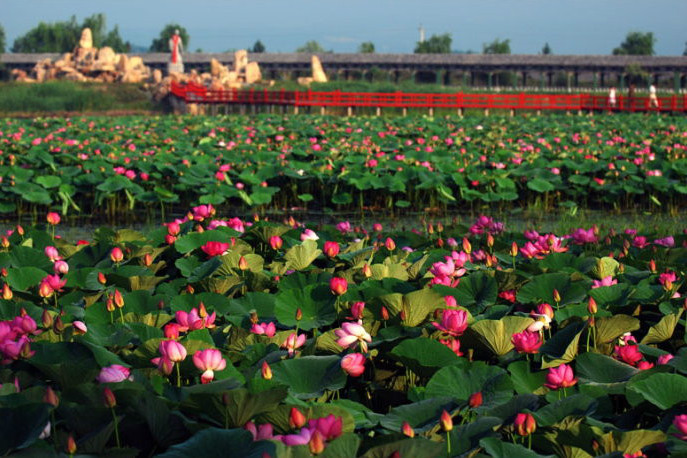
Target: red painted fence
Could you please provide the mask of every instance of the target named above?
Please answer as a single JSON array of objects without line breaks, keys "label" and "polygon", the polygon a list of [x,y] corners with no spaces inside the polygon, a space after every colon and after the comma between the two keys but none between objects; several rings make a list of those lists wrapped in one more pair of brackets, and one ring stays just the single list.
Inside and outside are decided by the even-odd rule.
[{"label": "red painted fence", "polygon": [[387,93],[330,91],[332,92],[309,91],[261,90],[247,89],[210,90],[203,86],[194,84],[182,85],[172,82],[171,93],[189,103],[216,104],[274,105],[302,107],[365,107],[481,109],[532,110],[598,110],[687,112],[687,95],[676,95],[658,98],[659,107],[650,107],[649,97],[632,97],[618,96],[616,106],[610,108],[607,95],[575,94],[506,94],[492,93],[488,94],[466,93],[409,93],[399,92]]}]

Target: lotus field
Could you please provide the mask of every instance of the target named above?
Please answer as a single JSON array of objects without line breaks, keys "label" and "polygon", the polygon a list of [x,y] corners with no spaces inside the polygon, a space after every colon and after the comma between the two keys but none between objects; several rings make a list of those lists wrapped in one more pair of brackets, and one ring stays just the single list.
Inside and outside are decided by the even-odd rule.
[{"label": "lotus field", "polygon": [[[532,226],[516,231],[488,213],[515,207],[657,208],[680,211],[687,188],[687,122],[682,118],[628,116],[458,119],[282,117],[264,115],[251,118],[95,118],[3,121],[0,136],[0,208],[8,218],[23,218],[0,236],[0,454],[14,456],[321,457],[655,457],[687,455],[687,336],[685,332],[687,233],[614,226],[612,219],[554,234]],[[152,230],[99,228],[78,240],[68,235],[79,214],[122,223],[151,220]],[[302,211],[363,211],[367,219],[351,222],[339,216],[329,224],[309,222]],[[425,215],[404,227],[380,216],[426,209]],[[453,218],[431,213],[473,207],[476,216]]]},{"label": "lotus field", "polygon": [[297,208],[318,211],[377,211],[387,213],[412,210],[475,210],[485,205],[497,210],[519,207],[549,210],[561,206],[627,209],[644,208],[682,209],[687,191],[687,122],[684,117],[607,116],[597,117],[550,116],[537,118],[350,118],[262,115],[255,117],[193,118],[158,117],[13,120],[0,123],[0,213],[39,215],[54,207],[64,214],[78,212],[121,224],[124,219],[159,223],[159,213],[184,212],[192,206],[208,204],[261,212]]}]

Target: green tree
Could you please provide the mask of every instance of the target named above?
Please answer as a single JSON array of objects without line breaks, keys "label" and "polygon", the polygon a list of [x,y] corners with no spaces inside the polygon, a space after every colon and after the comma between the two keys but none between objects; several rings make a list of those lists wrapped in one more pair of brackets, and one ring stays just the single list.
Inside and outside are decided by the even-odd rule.
[{"label": "green tree", "polygon": [[365,42],[361,43],[358,49],[359,54],[360,53],[375,53],[375,47],[374,43],[370,42]]},{"label": "green tree", "polygon": [[685,44],[685,50],[683,52],[683,56],[687,56],[687,41]]},{"label": "green tree", "polygon": [[254,44],[251,50],[252,53],[261,53],[265,52],[266,49],[263,43],[258,39]]},{"label": "green tree", "polygon": [[300,47],[296,49],[296,53],[308,53],[312,54],[317,53],[326,53],[332,51],[326,51],[318,42],[314,40],[310,40]]},{"label": "green tree", "polygon": [[483,44],[483,54],[511,54],[510,43],[510,39],[500,40],[497,38],[492,42],[487,44]]},{"label": "green tree", "polygon": [[635,31],[633,31],[628,33],[625,39],[619,47],[613,49],[612,54],[615,55],[654,55],[654,46],[656,39],[651,31],[646,33]]},{"label": "green tree", "polygon": [[552,54],[552,50],[547,41],[542,49],[541,54],[545,55],[549,55]]},{"label": "green tree", "polygon": [[5,51],[5,41],[6,41],[4,28],[0,24],[0,53],[4,53]]},{"label": "green tree", "polygon": [[432,35],[429,39],[422,42],[417,42],[414,52],[417,53],[442,53],[446,54],[451,52],[451,45],[452,41],[451,34],[446,33],[439,35]]},{"label": "green tree", "polygon": [[12,47],[12,52],[23,53],[54,52],[70,52],[77,46],[83,29],[87,27],[91,29],[94,47],[110,46],[117,52],[127,52],[131,46],[121,38],[117,25],[109,34],[106,30],[106,19],[104,14],[94,14],[79,24],[73,15],[70,20],[51,23],[41,22],[35,27],[16,39]]},{"label": "green tree", "polygon": [[179,30],[179,34],[181,38],[184,49],[189,49],[190,36],[185,28],[175,23],[170,23],[165,26],[160,33],[158,38],[153,40],[149,49],[150,52],[169,52],[169,41],[174,34],[175,30]]}]

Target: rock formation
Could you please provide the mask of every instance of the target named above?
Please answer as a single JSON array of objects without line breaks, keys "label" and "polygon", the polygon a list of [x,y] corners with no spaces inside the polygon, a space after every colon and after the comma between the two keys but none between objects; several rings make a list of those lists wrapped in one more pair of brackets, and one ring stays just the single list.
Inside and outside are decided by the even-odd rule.
[{"label": "rock formation", "polygon": [[316,55],[311,55],[311,76],[307,77],[299,77],[297,80],[298,84],[307,86],[314,82],[319,83],[326,83],[328,79],[325,73],[320,60]]}]

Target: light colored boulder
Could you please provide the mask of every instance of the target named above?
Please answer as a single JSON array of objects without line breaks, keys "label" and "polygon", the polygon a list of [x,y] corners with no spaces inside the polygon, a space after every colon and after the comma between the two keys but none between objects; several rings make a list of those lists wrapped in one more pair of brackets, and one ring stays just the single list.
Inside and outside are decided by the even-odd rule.
[{"label": "light colored boulder", "polygon": [[116,64],[116,55],[114,51],[111,47],[103,47],[98,50],[97,57],[97,62],[102,66],[111,66],[113,69]]},{"label": "light colored boulder", "polygon": [[79,43],[79,47],[82,48],[89,49],[93,48],[93,45],[92,32],[90,28],[84,28],[82,31]]},{"label": "light colored boulder", "polygon": [[311,77],[298,77],[297,80],[297,82],[299,85],[308,86],[313,82],[313,78]]},{"label": "light colored boulder", "polygon": [[218,59],[212,58],[210,64],[210,72],[212,76],[217,77],[227,69],[217,60]]},{"label": "light colored boulder", "polygon": [[243,50],[239,50],[234,53],[234,71],[240,73],[248,64],[248,56],[247,52],[244,48]]},{"label": "light colored boulder", "polygon": [[328,80],[326,74],[323,69],[320,59],[314,54],[311,58],[312,78],[314,82],[321,83],[326,83]]},{"label": "light colored boulder", "polygon": [[245,68],[245,80],[246,84],[254,84],[262,79],[261,72],[258,62],[249,62]]},{"label": "light colored boulder", "polygon": [[129,71],[131,67],[129,63],[129,59],[127,55],[125,54],[120,54],[118,60],[116,67],[116,70],[121,73],[125,73]]},{"label": "light colored boulder", "polygon": [[161,70],[157,69],[154,69],[152,73],[152,81],[157,84],[163,83],[162,82],[163,78]]}]

